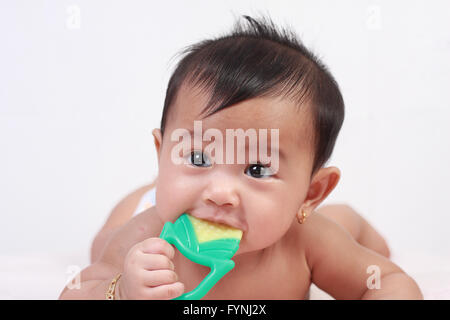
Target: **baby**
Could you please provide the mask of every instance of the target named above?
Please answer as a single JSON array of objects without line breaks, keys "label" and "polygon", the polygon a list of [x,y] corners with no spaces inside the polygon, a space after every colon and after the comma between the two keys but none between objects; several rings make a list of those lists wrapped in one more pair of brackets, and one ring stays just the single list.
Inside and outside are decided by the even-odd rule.
[{"label": "baby", "polygon": [[[232,32],[219,38],[202,42],[188,48],[169,81],[160,129],[153,130],[158,162],[158,176],[154,184],[138,189],[118,204],[94,241],[92,248],[92,264],[81,272],[81,287],[74,289],[65,288],[60,299],[148,299],[172,299],[194,289],[209,272],[209,268],[192,262],[159,236],[165,222],[173,222],[185,212],[195,217],[227,225],[244,231],[239,248],[233,258],[235,265],[206,295],[203,299],[306,299],[312,282],[336,299],[422,299],[422,295],[415,281],[389,260],[389,250],[383,238],[359,215],[347,205],[331,205],[318,208],[338,183],[340,176],[339,168],[324,166],[331,155],[344,118],[344,103],[337,84],[325,66],[305,48],[292,32],[277,29],[271,21],[244,16],[248,23],[246,28],[238,23]],[[236,132],[269,132],[267,147],[271,150],[269,159],[247,157],[246,151],[256,149],[255,142],[234,145],[229,142],[229,130]],[[141,196],[152,187],[156,187],[156,204],[131,218]],[[257,143],[261,156],[265,141],[260,134]],[[245,154],[244,161],[235,161],[234,152],[238,157]],[[219,147],[225,144],[220,137],[227,137],[224,153]],[[179,137],[188,142],[180,149]],[[211,136],[217,144],[211,149]],[[200,122],[202,131],[195,130]]]}]

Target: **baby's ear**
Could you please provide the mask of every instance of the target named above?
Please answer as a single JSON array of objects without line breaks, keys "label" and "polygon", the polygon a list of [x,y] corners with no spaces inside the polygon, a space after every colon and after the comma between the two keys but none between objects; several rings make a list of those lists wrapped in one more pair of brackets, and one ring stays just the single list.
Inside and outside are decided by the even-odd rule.
[{"label": "baby's ear", "polygon": [[154,137],[154,142],[157,154],[158,161],[159,163],[160,153],[160,149],[162,142],[162,137],[161,130],[158,128],[156,128],[152,130],[152,134]]},{"label": "baby's ear", "polygon": [[304,202],[308,204],[310,210],[314,210],[332,191],[337,185],[340,178],[341,174],[340,170],[336,167],[328,167],[326,168],[322,168],[317,172],[313,178],[308,191],[307,198]]}]

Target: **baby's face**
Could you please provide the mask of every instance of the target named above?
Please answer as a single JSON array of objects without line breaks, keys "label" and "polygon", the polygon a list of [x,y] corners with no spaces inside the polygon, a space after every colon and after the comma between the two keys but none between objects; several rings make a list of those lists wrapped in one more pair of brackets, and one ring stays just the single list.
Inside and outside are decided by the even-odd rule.
[{"label": "baby's face", "polygon": [[[237,254],[266,248],[281,238],[295,221],[296,214],[307,196],[313,159],[313,150],[310,136],[312,128],[309,111],[306,107],[297,112],[293,102],[276,98],[259,98],[245,101],[220,111],[201,120],[200,112],[207,102],[207,97],[199,91],[188,90],[183,85],[169,115],[161,146],[158,142],[160,135],[159,129],[154,130],[158,155],[159,172],[156,187],[156,209],[163,222],[174,222],[181,214],[186,212],[197,217],[230,225],[243,230],[243,236]],[[245,139],[245,148],[238,147],[236,137],[234,144],[234,161],[230,164],[225,162],[215,163],[210,160],[215,156],[204,149],[213,142],[199,136],[200,148],[194,148],[194,133],[190,144],[192,148],[179,153],[180,158],[184,157],[184,164],[175,164],[172,153],[175,147],[180,145],[180,139],[171,140],[172,132],[181,128],[194,131],[194,121],[201,121],[203,135],[210,127],[219,130],[223,137],[223,160],[227,157],[226,140],[226,129],[253,129],[260,133],[261,128],[267,131],[267,155],[271,157],[271,129],[278,129],[278,170],[274,175],[270,168],[270,164],[253,167],[257,162],[249,162],[249,138]],[[237,160],[237,153],[245,153],[245,163]],[[198,163],[194,162],[196,156],[204,159]]]}]

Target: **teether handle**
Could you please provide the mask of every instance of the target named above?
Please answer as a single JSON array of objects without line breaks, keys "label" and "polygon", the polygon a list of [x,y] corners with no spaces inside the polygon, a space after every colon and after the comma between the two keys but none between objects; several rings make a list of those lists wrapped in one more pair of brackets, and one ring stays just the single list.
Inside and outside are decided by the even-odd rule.
[{"label": "teether handle", "polygon": [[204,297],[215,284],[227,273],[235,266],[234,261],[227,259],[220,259],[202,256],[197,252],[190,250],[176,237],[172,231],[173,225],[170,223],[166,223],[163,228],[160,237],[176,247],[186,258],[194,262],[205,266],[210,267],[211,271],[209,273],[196,288],[174,299],[175,300],[199,300]]}]

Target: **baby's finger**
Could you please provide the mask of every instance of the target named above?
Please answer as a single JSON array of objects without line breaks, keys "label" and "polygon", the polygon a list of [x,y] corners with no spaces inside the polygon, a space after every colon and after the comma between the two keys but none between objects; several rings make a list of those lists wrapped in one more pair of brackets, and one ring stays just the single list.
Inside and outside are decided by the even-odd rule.
[{"label": "baby's finger", "polygon": [[144,290],[149,290],[149,295],[151,295],[153,299],[166,300],[173,299],[183,294],[184,292],[184,284],[180,282],[174,282],[176,283],[163,285],[151,288],[147,288]]},{"label": "baby's finger", "polygon": [[148,287],[154,287],[174,283],[178,281],[178,277],[176,273],[174,271],[170,270],[158,270],[148,271],[144,270],[142,274],[142,284]]},{"label": "baby's finger", "polygon": [[166,269],[169,270],[174,270],[174,265],[172,261],[165,255],[161,254],[141,254],[139,257],[139,266],[144,269],[149,271],[156,270]]},{"label": "baby's finger", "polygon": [[174,257],[175,251],[173,247],[166,240],[159,238],[150,238],[141,242],[141,251],[145,253],[156,254],[162,254],[166,255],[170,260]]}]

